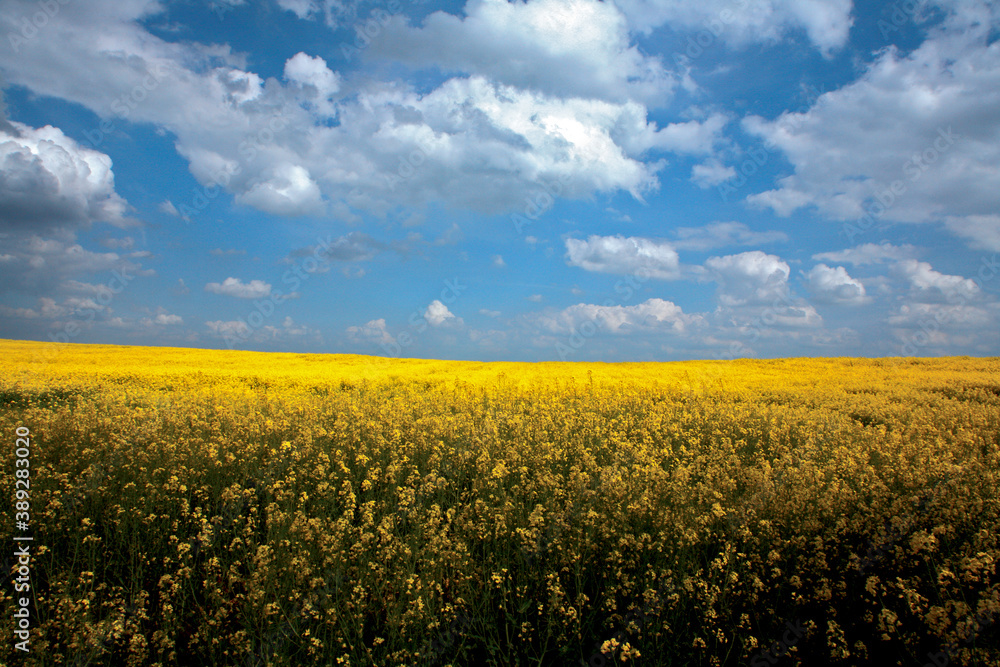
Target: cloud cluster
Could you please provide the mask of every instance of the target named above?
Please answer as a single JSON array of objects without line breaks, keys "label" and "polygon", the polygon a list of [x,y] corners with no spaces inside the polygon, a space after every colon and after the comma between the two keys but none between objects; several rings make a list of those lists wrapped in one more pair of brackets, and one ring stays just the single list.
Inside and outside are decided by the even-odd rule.
[{"label": "cloud cluster", "polygon": [[410,26],[402,14],[394,16],[368,49],[368,53],[418,67],[436,66],[444,71],[483,76],[497,83],[565,98],[586,98],[620,102],[631,101],[664,102],[676,83],[657,58],[642,54],[631,42],[626,19],[615,5],[594,0],[537,0],[511,3],[504,0],[472,0],[466,4],[464,18],[440,11],[427,16],[420,27]]},{"label": "cloud cluster", "polygon": [[346,329],[346,333],[349,340],[356,344],[369,344],[386,345],[396,343],[395,339],[388,331],[386,327],[386,322],[384,318],[379,318],[370,321],[363,325],[359,326],[351,326]]},{"label": "cloud cluster", "polygon": [[733,47],[741,47],[753,42],[775,43],[791,31],[804,30],[811,42],[825,54],[845,44],[852,22],[852,0],[614,0],[627,17],[633,29],[648,33],[664,24],[676,29],[684,28],[717,36]]},{"label": "cloud cluster", "polygon": [[[30,40],[16,58],[3,56],[9,82],[86,106],[105,120],[86,134],[97,142],[132,123],[149,122],[176,135],[176,147],[207,192],[218,187],[231,193],[239,203],[282,216],[333,215],[349,220],[357,209],[383,215],[395,207],[440,204],[494,214],[520,208],[542,181],[562,182],[567,198],[623,190],[639,198],[658,189],[661,163],[651,152],[708,154],[719,141],[728,118],[722,114],[660,126],[648,120],[648,100],[669,94],[673,80],[656,59],[641,54],[631,42],[623,17],[614,5],[595,1],[469,2],[464,19],[436,12],[420,27],[409,27],[401,15],[394,18],[367,51],[440,67],[451,76],[423,91],[400,82],[352,81],[351,86],[321,58],[301,51],[287,59],[280,79],[266,79],[247,69],[243,57],[225,47],[163,40],[147,31],[142,22],[164,9],[156,3],[115,3],[97,0],[86,7],[69,4],[46,27],[59,40]],[[331,9],[331,4],[291,2],[283,6],[306,18]],[[193,218],[197,193],[190,202],[171,202],[180,215]],[[509,59],[512,40],[526,49],[524,59]],[[12,0],[11,17],[31,8],[24,0]]]},{"label": "cloud cluster", "polygon": [[678,254],[668,242],[643,238],[616,236],[604,237],[592,234],[587,240],[565,239],[567,264],[579,267],[589,271],[627,275],[641,275],[642,279],[652,278],[666,280],[676,279],[681,275]]},{"label": "cloud cluster", "polygon": [[671,243],[674,247],[680,250],[703,251],[721,247],[759,245],[787,241],[788,237],[786,233],[774,231],[754,231],[745,224],[739,222],[732,221],[711,223],[702,227],[680,227],[673,230],[676,237]]},{"label": "cloud cluster", "polygon": [[702,316],[685,314],[681,308],[672,302],[657,298],[653,298],[636,305],[615,305],[577,304],[551,315],[543,315],[538,318],[542,327],[555,334],[567,334],[577,331],[587,322],[593,323],[606,332],[621,334],[658,332],[662,333],[667,331],[683,335],[688,329],[701,325],[704,321]]},{"label": "cloud cluster", "polygon": [[781,149],[794,167],[794,173],[779,180],[777,188],[749,196],[748,202],[786,216],[803,207],[812,206],[825,216],[844,221],[858,220],[869,214],[878,219],[915,223],[946,220],[949,227],[979,247],[995,247],[998,225],[995,212],[1000,204],[1000,174],[994,166],[1000,161],[1000,50],[994,36],[1000,25],[994,2],[934,2],[947,16],[918,48],[904,54],[894,47],[885,48],[857,81],[822,95],[806,112],[787,112],[773,122],[754,115],[743,120],[744,129]]},{"label": "cloud cluster", "polygon": [[127,217],[128,204],[115,191],[111,159],[105,154],[82,146],[58,129],[50,126],[35,128],[16,122],[9,122],[6,129],[0,128],[0,230],[17,234],[50,232],[59,228],[72,230],[89,227],[93,222],[104,222],[120,227],[134,226],[137,222]]},{"label": "cloud cluster", "polygon": [[869,302],[863,283],[851,277],[843,266],[832,268],[822,263],[817,265],[806,274],[809,290],[818,302],[849,304],[855,305]]},{"label": "cloud cluster", "polygon": [[850,263],[856,265],[868,265],[879,264],[890,261],[899,261],[912,258],[917,254],[917,249],[913,246],[908,244],[899,246],[886,242],[879,244],[867,243],[847,249],[839,251],[820,253],[813,255],[813,259],[834,262]]},{"label": "cloud cluster", "polygon": [[439,300],[434,300],[429,304],[424,313],[424,317],[431,326],[438,327],[448,324],[453,324],[459,326],[463,324],[462,318],[457,318],[448,308],[444,303]]},{"label": "cloud cluster", "polygon": [[260,280],[252,280],[248,283],[243,283],[240,279],[233,277],[228,277],[221,283],[214,282],[205,284],[205,291],[217,294],[244,299],[257,299],[269,296],[271,292],[271,285]]},{"label": "cloud cluster", "polygon": [[733,255],[709,258],[705,263],[708,275],[719,284],[719,301],[724,306],[735,306],[772,303],[786,298],[789,292],[788,281],[790,273],[789,266],[778,257],[756,250]]}]

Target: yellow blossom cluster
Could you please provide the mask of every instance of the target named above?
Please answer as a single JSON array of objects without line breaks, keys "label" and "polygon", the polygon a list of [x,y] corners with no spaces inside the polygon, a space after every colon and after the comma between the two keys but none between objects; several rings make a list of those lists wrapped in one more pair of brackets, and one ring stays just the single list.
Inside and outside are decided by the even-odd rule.
[{"label": "yellow blossom cluster", "polygon": [[[0,341],[0,428],[8,436],[0,476],[4,498],[14,499],[13,435],[19,426],[31,429],[33,652],[14,656],[12,614],[0,617],[0,663],[31,665],[423,665],[738,665],[777,664],[912,665],[944,654],[949,664],[1000,664],[1000,359],[789,359],[627,364],[515,364],[77,345]],[[12,586],[0,587],[0,609],[14,609]],[[0,542],[13,544],[10,520],[0,523]]]}]

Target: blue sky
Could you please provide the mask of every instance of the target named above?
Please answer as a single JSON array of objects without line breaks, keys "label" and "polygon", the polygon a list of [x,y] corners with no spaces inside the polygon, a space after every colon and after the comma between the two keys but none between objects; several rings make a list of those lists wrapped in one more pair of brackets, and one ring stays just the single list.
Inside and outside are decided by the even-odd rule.
[{"label": "blue sky", "polygon": [[471,0],[467,2],[312,0],[42,0],[1,0],[0,77],[5,104],[0,122],[0,338],[492,360],[661,360],[738,357],[1000,355],[1000,6],[972,0],[852,3],[848,0]]}]

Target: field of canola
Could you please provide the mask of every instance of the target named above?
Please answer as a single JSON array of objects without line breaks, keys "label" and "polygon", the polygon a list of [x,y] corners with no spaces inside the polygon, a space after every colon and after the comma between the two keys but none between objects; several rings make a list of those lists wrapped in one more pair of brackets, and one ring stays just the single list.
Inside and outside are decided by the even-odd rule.
[{"label": "field of canola", "polygon": [[481,666],[668,665],[1000,665],[1000,359],[806,359],[685,362],[664,364],[480,363],[0,341],[0,430],[4,435],[0,482],[6,502],[0,530],[5,571],[14,573],[15,429],[31,431],[32,636],[30,654],[14,650],[13,586],[0,589],[0,663],[11,665]]}]

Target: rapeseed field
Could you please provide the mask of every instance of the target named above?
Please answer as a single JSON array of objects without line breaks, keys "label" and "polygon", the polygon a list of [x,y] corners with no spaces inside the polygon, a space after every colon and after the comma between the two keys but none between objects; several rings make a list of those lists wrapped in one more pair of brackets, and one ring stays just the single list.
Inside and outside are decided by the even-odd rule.
[{"label": "rapeseed field", "polygon": [[8,582],[15,577],[15,432],[30,430],[31,652],[15,650],[17,593],[9,582],[2,587],[3,664],[120,666],[487,665],[1000,665],[1000,359],[785,359],[633,364],[459,362],[0,341],[0,423],[5,438],[1,482],[7,504],[0,530]]}]

